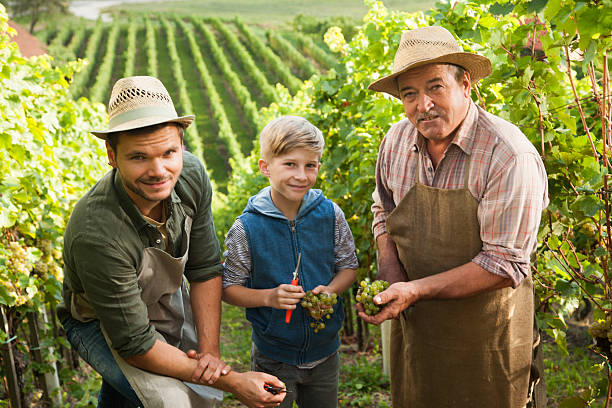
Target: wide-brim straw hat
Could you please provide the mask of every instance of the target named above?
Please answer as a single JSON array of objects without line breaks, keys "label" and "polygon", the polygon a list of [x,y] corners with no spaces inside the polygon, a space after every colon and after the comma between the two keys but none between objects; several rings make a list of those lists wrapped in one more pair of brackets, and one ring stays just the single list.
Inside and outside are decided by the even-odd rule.
[{"label": "wide-brim straw hat", "polygon": [[195,119],[195,115],[178,116],[170,95],[160,80],[149,76],[134,76],[120,79],[113,86],[108,106],[109,126],[108,130],[90,131],[99,138],[106,140],[109,133],[136,129],[164,123],[177,123],[186,129]]},{"label": "wide-brim straw hat", "polygon": [[472,53],[464,52],[450,32],[442,27],[436,26],[430,26],[403,32],[394,60],[393,73],[375,81],[369,85],[368,89],[389,94],[395,97],[400,98],[397,82],[397,77],[409,70],[425,65],[435,63],[447,63],[460,66],[467,70],[473,83],[491,74],[491,64],[488,58]]}]

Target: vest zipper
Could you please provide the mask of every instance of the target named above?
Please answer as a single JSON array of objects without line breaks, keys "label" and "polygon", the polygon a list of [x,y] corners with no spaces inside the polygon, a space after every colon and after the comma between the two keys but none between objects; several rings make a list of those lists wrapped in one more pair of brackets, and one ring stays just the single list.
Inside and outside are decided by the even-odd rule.
[{"label": "vest zipper", "polygon": [[[305,327],[301,328],[303,329],[304,337],[305,341],[301,352],[298,358],[298,365],[303,364],[304,360],[304,352],[308,349],[310,340],[310,333],[309,320],[306,312],[304,319]],[[296,232],[295,220],[289,220],[290,227],[295,247],[298,252],[300,252],[297,241]],[[300,282],[303,278],[303,274],[300,280]],[[298,283],[303,285],[303,282]]]}]

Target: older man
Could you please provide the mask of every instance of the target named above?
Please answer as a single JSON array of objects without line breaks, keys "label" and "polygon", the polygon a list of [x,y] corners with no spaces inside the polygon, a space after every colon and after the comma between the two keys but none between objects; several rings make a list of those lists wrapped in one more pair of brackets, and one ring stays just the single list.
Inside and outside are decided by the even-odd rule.
[{"label": "older man", "polygon": [[394,407],[494,407],[523,408],[531,399],[532,371],[534,309],[532,281],[530,275],[530,256],[536,247],[541,212],[548,204],[546,172],[538,152],[517,127],[479,108],[471,101],[471,85],[491,72],[490,60],[478,55],[464,52],[450,33],[442,27],[424,27],[403,33],[395,58],[393,73],[370,84],[370,89],[392,95],[402,102],[407,118],[393,125],[382,142],[377,163],[373,210],[373,230],[378,247],[379,265],[378,278],[390,281],[390,287],[376,298],[374,302],[387,305],[376,316],[367,316],[359,304],[361,318],[375,325],[394,317],[391,326],[391,385]]},{"label": "older man", "polygon": [[103,378],[98,407],[206,407],[221,406],[222,390],[233,392],[247,406],[268,407],[278,406],[285,394],[274,395],[263,389],[266,383],[279,387],[284,386],[276,377],[262,373],[239,373],[231,371],[220,359],[219,346],[222,265],[211,213],[212,187],[202,164],[182,147],[184,129],[192,123],[194,116],[178,116],[168,92],[158,79],[150,77],[122,78],[114,84],[109,104],[109,129],[91,132],[105,141],[109,163],[113,169],[96,184],[77,204],[71,216],[65,233],[64,250],[65,276],[63,287],[64,304],[57,310],[69,340],[78,352]]}]

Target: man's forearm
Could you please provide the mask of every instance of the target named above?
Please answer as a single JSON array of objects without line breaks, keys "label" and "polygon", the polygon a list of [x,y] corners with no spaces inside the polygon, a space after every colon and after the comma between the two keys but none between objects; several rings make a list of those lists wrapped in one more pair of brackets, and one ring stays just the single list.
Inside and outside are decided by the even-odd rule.
[{"label": "man's forearm", "polygon": [[200,349],[199,353],[209,353],[219,358],[219,342],[221,311],[221,300],[222,286],[221,277],[216,277],[204,282],[196,282],[192,283],[190,292],[193,314],[198,336],[198,344]]},{"label": "man's forearm", "polygon": [[[128,363],[134,366],[147,371],[163,375],[184,381],[193,382],[192,374],[198,364],[198,360],[190,358],[184,352],[177,348],[162,341],[156,340],[154,346],[144,354],[133,356],[125,359]],[[225,391],[232,392],[236,391],[241,374],[232,371],[227,374],[220,376],[218,380],[213,384],[206,383],[204,384]]]},{"label": "man's forearm", "polygon": [[493,274],[472,262],[468,263],[441,273],[412,281],[395,283],[375,297],[374,301],[378,304],[387,304],[380,313],[374,316],[367,316],[361,308],[358,315],[367,322],[377,325],[388,319],[395,318],[405,309],[420,301],[430,299],[455,299],[464,298],[485,292],[511,286],[513,281],[502,276]]},{"label": "man's forearm", "polygon": [[433,299],[456,299],[469,297],[484,292],[512,286],[512,280],[506,277],[489,272],[473,262],[472,261],[444,272],[410,282],[417,286],[418,300]]},{"label": "man's forearm", "polygon": [[387,232],[378,236],[376,241],[378,249],[378,268],[377,279],[388,281],[389,283],[402,282],[407,280],[407,277],[399,259],[395,244]]},{"label": "man's forearm", "polygon": [[177,348],[162,341],[156,340],[152,348],[143,354],[132,356],[125,359],[128,363],[138,368],[158,374],[164,375],[185,381],[192,381],[192,374],[198,364],[197,360],[189,358],[186,353]]}]

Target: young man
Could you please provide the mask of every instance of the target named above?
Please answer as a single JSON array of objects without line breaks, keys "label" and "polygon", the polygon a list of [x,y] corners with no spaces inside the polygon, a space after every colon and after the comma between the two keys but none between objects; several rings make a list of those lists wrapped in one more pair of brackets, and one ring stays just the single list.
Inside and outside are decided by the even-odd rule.
[{"label": "young man", "polygon": [[[336,408],[338,403],[339,335],[344,315],[342,303],[338,302],[322,330],[313,330],[310,324],[315,322],[298,303],[308,289],[316,293],[340,294],[350,287],[356,276],[357,261],[351,232],[340,208],[324,196],[321,191],[312,189],[317,179],[324,142],[321,131],[302,117],[284,116],[271,121],[260,133],[261,157],[259,164],[260,172],[269,179],[270,186],[251,198],[243,213],[235,222],[225,238],[227,248],[223,284],[223,298],[226,302],[247,308],[246,315],[252,326],[252,369],[275,374],[285,383],[288,393],[281,406],[291,408],[295,400],[300,408]],[[291,285],[294,270],[298,270],[298,286]],[[289,323],[285,322],[288,310],[292,312]]]},{"label": "young man", "polygon": [[373,301],[387,305],[375,316],[358,313],[364,320],[376,324],[395,318],[391,323],[391,386],[394,405],[406,407],[492,407],[523,408],[531,399],[536,370],[532,370],[534,310],[533,289],[530,273],[530,256],[535,249],[541,213],[548,203],[546,171],[538,152],[518,128],[476,106],[471,99],[471,84],[491,73],[490,60],[478,55],[464,52],[450,33],[442,27],[426,27],[404,32],[395,56],[393,73],[371,84],[370,89],[390,94],[402,102],[407,119],[393,125],[381,143],[376,170],[376,189],[373,194],[373,231],[378,246],[379,278],[393,283]]},{"label": "young man", "polygon": [[113,88],[109,104],[109,130],[91,132],[105,141],[109,163],[113,168],[75,206],[65,233],[64,250],[65,275],[63,287],[64,302],[58,313],[70,342],[80,354],[103,378],[99,399],[99,407],[147,406],[206,407],[220,406],[223,390],[230,391],[248,406],[276,407],[284,397],[266,392],[263,384],[283,386],[277,378],[259,373],[235,373],[220,360],[219,338],[222,265],[211,213],[212,190],[203,165],[192,155],[182,149],[183,131],[194,120],[194,116],[178,116],[168,93],[160,81],[151,77],[131,77],[118,80]]}]

